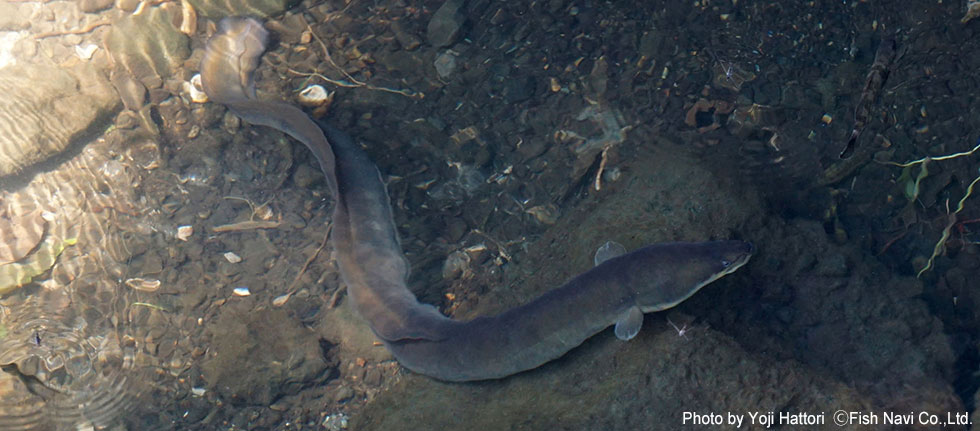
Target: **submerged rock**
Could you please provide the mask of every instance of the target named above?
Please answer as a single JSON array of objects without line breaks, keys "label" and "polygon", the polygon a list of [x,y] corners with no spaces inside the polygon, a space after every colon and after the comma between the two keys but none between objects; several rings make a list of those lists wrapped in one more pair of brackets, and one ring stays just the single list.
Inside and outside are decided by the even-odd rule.
[{"label": "submerged rock", "polygon": [[210,355],[200,364],[205,378],[213,390],[236,403],[256,405],[268,405],[281,396],[296,393],[300,388],[320,381],[329,365],[325,361],[316,335],[282,310],[268,309],[247,309],[244,304],[236,309],[227,309],[208,327],[213,336]]},{"label": "submerged rock", "polygon": [[[115,63],[121,66],[137,79],[146,83],[169,77],[173,72],[189,56],[188,37],[174,24],[180,16],[180,12],[176,8],[154,7],[138,15],[129,15],[119,20],[112,28],[105,38],[104,45]],[[146,85],[153,88],[157,85]]]},{"label": "submerged rock", "polygon": [[0,265],[0,295],[6,294],[32,281],[34,277],[46,272],[52,267],[65,248],[75,244],[77,240],[73,238],[63,240],[50,236],[38,246],[36,252],[20,262]]},{"label": "submerged rock", "polygon": [[229,16],[250,16],[262,18],[279,14],[297,2],[297,0],[187,0],[199,14],[215,20]]},{"label": "submerged rock", "polygon": [[12,31],[23,30],[29,28],[31,23],[26,12],[17,4],[10,2],[2,2],[0,5],[0,30],[5,31]]},{"label": "submerged rock", "polygon": [[25,257],[41,242],[45,232],[45,221],[37,211],[31,211],[24,213],[13,212],[4,214],[6,208],[0,208],[0,265],[16,262]]},{"label": "submerged rock", "polygon": [[18,64],[0,69],[0,92],[5,96],[0,98],[0,130],[5,130],[0,136],[0,177],[15,174],[64,150],[74,143],[94,135],[109,123],[119,107],[119,100],[104,78],[89,65],[81,65],[73,69],[66,69],[53,65]]},{"label": "submerged rock", "polygon": [[465,0],[448,0],[433,14],[427,28],[427,36],[429,43],[436,47],[444,47],[453,44],[459,37],[461,28],[465,22],[466,17],[461,10],[465,4]]}]

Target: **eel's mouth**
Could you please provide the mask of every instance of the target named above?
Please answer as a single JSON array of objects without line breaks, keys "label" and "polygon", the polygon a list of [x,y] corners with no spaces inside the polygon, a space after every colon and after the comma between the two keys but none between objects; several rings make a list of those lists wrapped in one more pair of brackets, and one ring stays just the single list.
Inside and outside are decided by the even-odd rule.
[{"label": "eel's mouth", "polygon": [[709,279],[702,283],[699,287],[709,284],[725,276],[734,272],[743,266],[749,261],[755,250],[753,243],[740,241],[735,250],[732,250],[725,254],[731,254],[731,256],[726,256],[729,263],[723,270],[712,275]]}]

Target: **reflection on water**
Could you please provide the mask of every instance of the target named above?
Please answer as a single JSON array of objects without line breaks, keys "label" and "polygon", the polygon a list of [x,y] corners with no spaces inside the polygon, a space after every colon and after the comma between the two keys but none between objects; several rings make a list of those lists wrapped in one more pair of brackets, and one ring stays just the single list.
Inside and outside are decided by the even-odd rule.
[{"label": "reflection on water", "polygon": [[[139,299],[139,294],[121,283],[137,238],[150,232],[137,209],[136,193],[141,179],[132,158],[116,156],[108,140],[102,139],[87,146],[80,153],[56,169],[36,175],[22,186],[2,191],[0,229],[7,235],[26,239],[25,232],[36,232],[27,243],[36,245],[10,251],[17,261],[4,266],[33,262],[32,269],[20,269],[27,276],[3,279],[5,296],[0,301],[0,361],[4,369],[0,410],[0,429],[25,429],[76,426],[106,427],[132,411],[149,391],[154,390],[152,362],[146,362],[146,318],[153,310],[134,305]],[[37,228],[25,229],[25,218]],[[62,245],[48,248],[45,244]]]}]

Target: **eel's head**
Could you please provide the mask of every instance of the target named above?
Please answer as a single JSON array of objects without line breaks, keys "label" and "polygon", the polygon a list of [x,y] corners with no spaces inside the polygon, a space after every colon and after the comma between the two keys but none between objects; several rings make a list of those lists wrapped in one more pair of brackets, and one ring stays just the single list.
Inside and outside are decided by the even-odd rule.
[{"label": "eel's head", "polygon": [[732,273],[749,261],[754,250],[753,245],[746,241],[729,240],[694,243],[673,243],[659,244],[639,250],[646,255],[642,260],[648,263],[635,268],[638,275],[648,280],[637,292],[637,303],[644,312],[653,312],[670,308],[685,300],[703,287],[728,274]]},{"label": "eel's head", "polygon": [[258,67],[259,59],[265,49],[268,37],[268,33],[259,21],[251,18],[227,17],[220,22],[218,30],[207,42],[201,65],[202,86],[209,98],[220,103],[235,102],[255,98],[255,91],[252,73]]}]

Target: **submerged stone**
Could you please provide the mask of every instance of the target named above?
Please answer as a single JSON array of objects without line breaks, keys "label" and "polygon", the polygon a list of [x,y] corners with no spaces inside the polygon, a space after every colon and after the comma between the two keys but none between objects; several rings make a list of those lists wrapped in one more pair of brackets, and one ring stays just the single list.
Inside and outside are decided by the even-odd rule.
[{"label": "submerged stone", "polygon": [[181,14],[176,8],[154,7],[138,15],[129,15],[119,20],[106,36],[104,45],[115,63],[128,71],[133,77],[146,83],[169,77],[173,72],[189,55],[188,39],[174,23]]},{"label": "submerged stone", "polygon": [[216,20],[229,16],[250,16],[264,18],[275,15],[278,15],[297,2],[296,0],[187,0],[200,15]]},{"label": "submerged stone", "polygon": [[295,394],[300,388],[320,382],[325,376],[324,371],[333,365],[326,362],[320,347],[318,336],[282,310],[270,309],[249,309],[248,305],[242,304],[233,309],[228,309],[208,325],[213,338],[210,348],[214,355],[208,355],[201,365],[204,377],[212,390],[236,404],[267,405],[285,395]]},{"label": "submerged stone", "polygon": [[18,288],[31,282],[33,278],[48,271],[55,263],[65,248],[76,243],[74,238],[62,240],[49,236],[38,248],[37,250],[22,262],[0,265],[0,295],[7,294]]},{"label": "submerged stone", "polygon": [[453,44],[458,38],[463,25],[466,19],[465,15],[460,11],[465,4],[465,0],[448,0],[434,13],[427,27],[427,39],[434,47],[444,47]]},{"label": "submerged stone", "polygon": [[28,167],[59,153],[75,143],[94,135],[109,123],[120,105],[118,98],[109,86],[107,81],[89,65],[68,69],[53,65],[35,65],[23,63],[0,69],[0,92],[5,96],[0,98],[0,130],[5,130],[0,136],[0,177],[19,173]]}]

